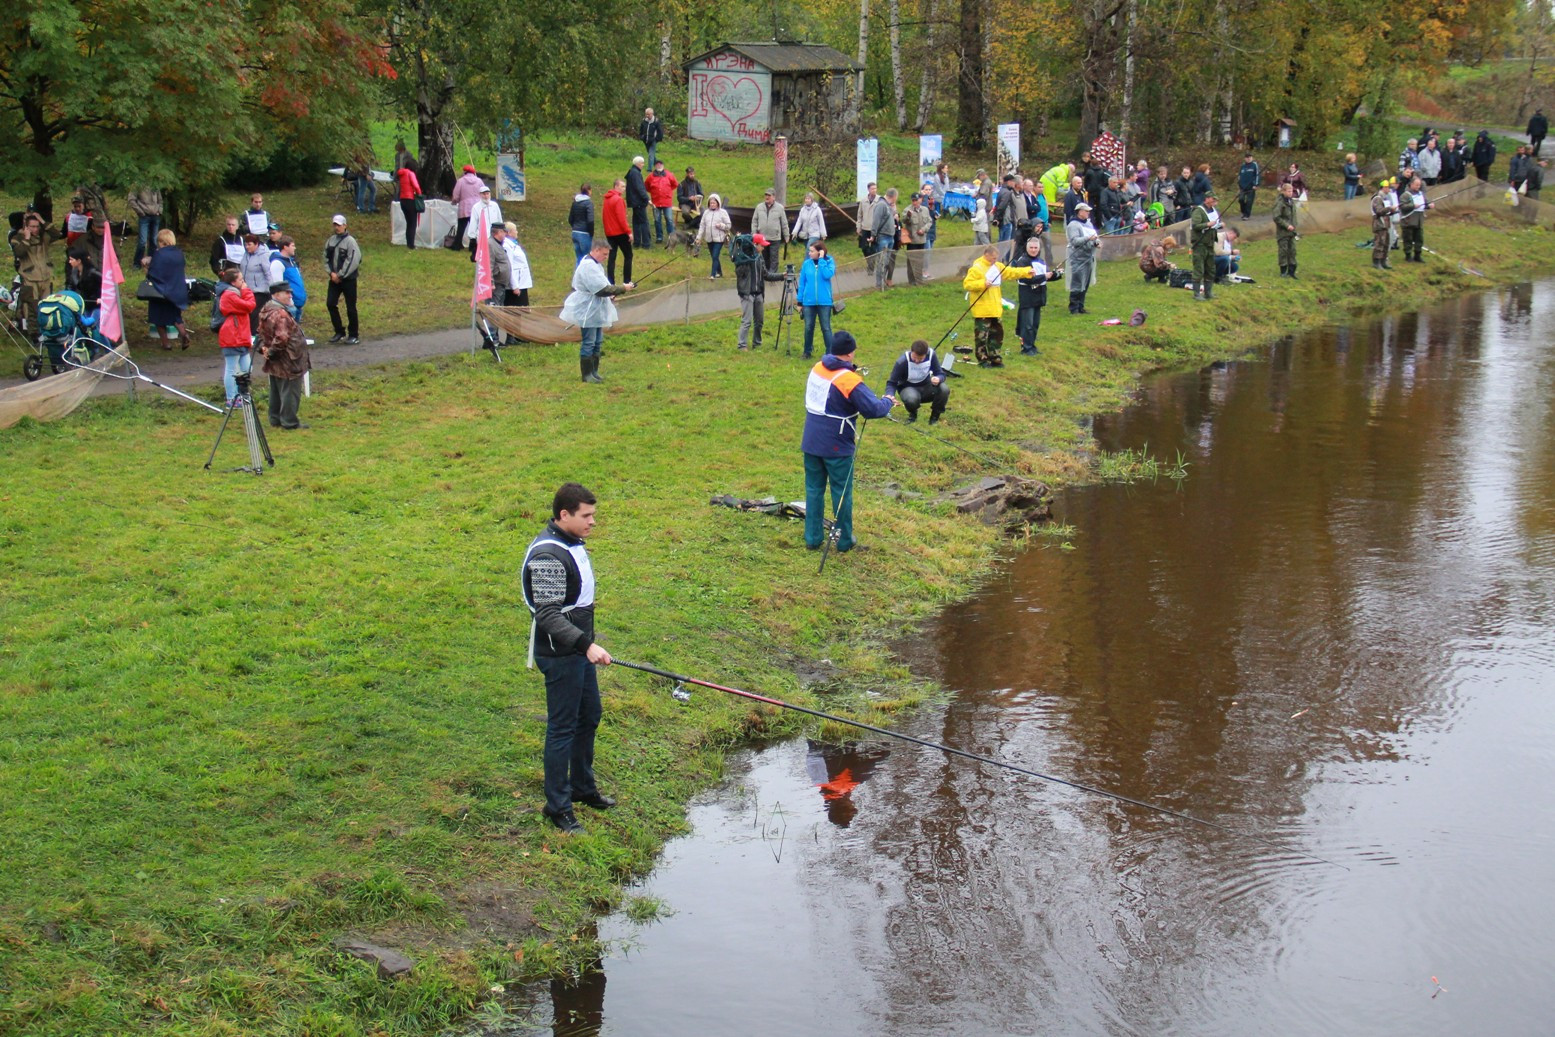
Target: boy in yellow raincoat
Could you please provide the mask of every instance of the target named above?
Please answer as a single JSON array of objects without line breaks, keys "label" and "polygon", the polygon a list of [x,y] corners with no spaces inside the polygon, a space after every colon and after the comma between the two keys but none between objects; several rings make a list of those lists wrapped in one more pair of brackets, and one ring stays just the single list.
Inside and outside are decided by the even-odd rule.
[{"label": "boy in yellow raincoat", "polygon": [[999,261],[997,248],[991,245],[984,249],[983,255],[971,265],[962,284],[970,300],[970,312],[974,319],[975,356],[980,367],[1003,367],[1001,352],[1003,336],[1002,316],[1003,310],[1002,284],[1006,278],[1019,279],[1032,277],[1035,268],[1011,266]]}]

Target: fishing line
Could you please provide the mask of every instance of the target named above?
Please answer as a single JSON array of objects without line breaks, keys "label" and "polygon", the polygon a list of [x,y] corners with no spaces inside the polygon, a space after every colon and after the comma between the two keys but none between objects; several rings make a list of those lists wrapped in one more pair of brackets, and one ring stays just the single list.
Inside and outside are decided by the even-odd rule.
[{"label": "fishing line", "polygon": [[1018,474],[1012,467],[993,460],[927,431],[889,414],[885,416],[891,421],[912,431],[960,451],[988,466],[1010,474]]},{"label": "fishing line", "polygon": [[840,538],[841,531],[837,520],[850,492],[856,467],[857,454],[860,447],[865,426],[855,418],[856,431],[855,448],[847,479],[841,495],[837,497],[834,512],[833,528],[825,536],[818,575],[823,574],[830,546],[835,538]]},{"label": "fishing line", "polygon": [[1276,849],[1347,870],[1346,866],[1321,856],[1280,844],[1257,834],[1243,831],[1167,807],[1076,781],[1052,775],[900,732],[747,691],[706,681],[654,667],[613,658],[612,664],[659,676],[677,682],[674,697],[681,702],[690,700],[682,685],[691,684],[857,728],[946,753],[950,755],[985,764],[1077,790],[1165,814],[1178,819],[1238,837],[1255,841]]}]

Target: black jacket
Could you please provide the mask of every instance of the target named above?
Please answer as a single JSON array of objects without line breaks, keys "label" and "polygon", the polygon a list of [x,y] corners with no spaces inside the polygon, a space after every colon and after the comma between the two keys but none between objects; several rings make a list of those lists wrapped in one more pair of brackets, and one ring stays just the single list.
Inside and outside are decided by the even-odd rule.
[{"label": "black jacket", "polygon": [[574,198],[569,212],[568,221],[571,230],[586,233],[592,237],[595,231],[594,214],[592,199],[588,196],[580,195]]},{"label": "black jacket", "polygon": [[651,199],[646,189],[644,178],[641,168],[634,164],[625,176],[626,188],[625,202],[629,208],[636,209],[648,207],[651,203]]},{"label": "black jacket", "polygon": [[650,148],[664,137],[662,120],[656,119],[650,123],[647,119],[641,120],[639,130],[639,138],[645,146]]},{"label": "black jacket", "polygon": [[1527,127],[1527,134],[1531,137],[1543,137],[1547,135],[1548,131],[1548,121],[1546,117],[1541,114],[1536,114],[1530,118]]},{"label": "black jacket", "polygon": [[1109,172],[1103,165],[1093,164],[1082,173],[1083,185],[1088,196],[1088,200],[1094,204],[1100,204],[1101,193],[1108,185],[1110,178]]},{"label": "black jacket", "polygon": [[765,282],[783,281],[785,274],[778,272],[768,272],[759,252],[754,262],[735,264],[737,295],[742,298],[764,298]]},{"label": "black jacket", "polygon": [[1494,163],[1497,151],[1496,146],[1489,136],[1485,131],[1481,131],[1473,145],[1471,156],[1471,163],[1478,167],[1488,167]]},{"label": "black jacket", "polygon": [[1102,189],[1099,204],[1099,212],[1103,223],[1109,220],[1120,218],[1124,202],[1123,193],[1108,186]]},{"label": "black jacket", "polygon": [[1190,183],[1191,204],[1196,205],[1203,204],[1204,200],[1213,189],[1209,176],[1201,171],[1194,174]]},{"label": "black jacket", "polygon": [[[522,572],[522,589],[525,600],[532,608],[534,619],[534,652],[536,656],[555,657],[585,653],[594,640],[594,609],[592,604],[562,611],[579,599],[582,583],[581,573],[570,551],[548,543],[533,548]],[[538,537],[553,537],[571,546],[583,543],[560,530],[552,521]],[[559,569],[565,580],[559,594],[556,578]]]},{"label": "black jacket", "polygon": [[1176,205],[1178,212],[1191,208],[1194,203],[1192,196],[1193,191],[1191,178],[1184,178],[1180,177],[1173,182],[1177,192],[1176,197]]},{"label": "black jacket", "polygon": [[[1021,279],[1017,282],[1019,286],[1019,307],[1024,308],[1039,308],[1047,305],[1047,285],[1049,281],[1055,280],[1062,275],[1049,270],[1046,278],[1031,277]],[[1021,253],[1008,264],[1013,267],[1032,267],[1033,258],[1029,254]]]},{"label": "black jacket", "polygon": [[218,277],[227,261],[226,243],[242,244],[243,236],[241,232],[231,235],[224,232],[213,242],[210,252],[209,263],[211,269]]}]

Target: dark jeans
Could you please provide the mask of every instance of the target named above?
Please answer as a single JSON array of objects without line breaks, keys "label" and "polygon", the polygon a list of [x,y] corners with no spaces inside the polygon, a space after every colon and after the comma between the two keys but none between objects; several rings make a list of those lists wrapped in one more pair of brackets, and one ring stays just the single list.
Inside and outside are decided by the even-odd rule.
[{"label": "dark jeans", "polygon": [[928,401],[931,405],[931,419],[937,419],[942,415],[948,402],[950,391],[946,384],[934,385],[927,381],[919,385],[908,385],[900,390],[900,400],[910,415],[915,417],[921,404]]},{"label": "dark jeans", "polygon": [[832,305],[805,305],[803,309],[804,329],[804,357],[808,358],[812,356],[813,337],[817,320],[820,324],[825,351],[830,353],[832,334],[831,327]]},{"label": "dark jeans", "polygon": [[354,183],[354,199],[356,211],[360,213],[370,212],[377,213],[376,204],[377,185],[370,175],[370,174],[358,176]]},{"label": "dark jeans", "polygon": [[269,379],[268,418],[271,426],[294,429],[300,426],[298,414],[302,392],[303,377],[284,379],[271,375]]},{"label": "dark jeans", "polygon": [[711,259],[711,266],[710,275],[714,277],[722,276],[721,255],[725,242],[709,242],[709,248]]},{"label": "dark jeans", "polygon": [[774,242],[763,248],[763,262],[767,270],[774,273],[778,271],[778,265],[781,248],[781,243]]},{"label": "dark jeans", "polygon": [[137,246],[134,255],[132,265],[138,268],[143,257],[150,254],[156,247],[155,240],[160,228],[161,215],[154,216],[142,216],[138,218],[138,231]]},{"label": "dark jeans", "polygon": [[664,207],[654,206],[653,217],[656,243],[662,243],[665,235],[674,233],[675,229],[674,222],[674,209],[670,207]]},{"label": "dark jeans", "polygon": [[582,258],[589,254],[592,246],[592,236],[586,232],[574,230],[571,233],[575,258],[575,266],[581,263]]},{"label": "dark jeans", "polygon": [[251,336],[257,336],[260,313],[271,297],[269,293],[255,290],[253,294],[255,299],[255,305],[249,316],[250,322]]},{"label": "dark jeans", "polygon": [[852,472],[855,456],[826,458],[806,453],[804,457],[806,489],[805,543],[811,547],[819,547],[824,539],[825,496],[828,481],[831,487],[835,522],[839,533],[837,548],[843,552],[854,547],[852,520],[852,492],[849,478]]},{"label": "dark jeans", "polygon": [[[458,243],[462,243],[467,229],[470,222],[470,217],[458,217],[456,221],[455,236],[456,248],[458,247]],[[473,257],[476,244],[476,241],[472,238],[469,245],[471,257]]]},{"label": "dark jeans", "polygon": [[645,247],[652,241],[648,210],[649,206],[641,206],[632,208],[632,234],[635,244],[641,247]]},{"label": "dark jeans", "polygon": [[[346,334],[350,337],[358,337],[358,316],[356,303],[357,289],[357,280],[355,277],[337,282],[331,281],[328,286],[326,301],[326,307],[330,315],[335,334]],[[345,299],[348,327],[342,323],[339,309],[339,303],[342,297]]]},{"label": "dark jeans", "polygon": [[1250,217],[1255,203],[1256,195],[1256,189],[1244,189],[1239,196],[1240,208],[1241,216],[1245,219]]},{"label": "dark jeans", "polygon": [[547,811],[553,815],[571,810],[574,797],[585,798],[598,794],[593,767],[595,735],[602,716],[602,706],[595,665],[584,656],[575,654],[561,657],[537,657],[535,661],[546,680],[547,726],[544,747],[544,783]]},{"label": "dark jeans", "polygon": [[1534,137],[1530,136],[1530,142],[1532,146],[1532,152],[1535,157],[1539,156],[1543,139],[1546,139],[1542,136]]},{"label": "dark jeans", "polygon": [[607,264],[607,276],[612,284],[618,283],[615,276],[616,262],[618,252],[624,255],[623,275],[622,282],[630,282],[632,277],[633,251],[631,235],[607,235],[610,248]]},{"label": "dark jeans", "polygon": [[415,249],[415,235],[419,214],[416,209],[414,199],[400,199],[400,205],[406,226],[405,240],[408,248]]},{"label": "dark jeans", "polygon": [[1037,348],[1035,343],[1039,333],[1042,313],[1042,307],[1033,306],[1029,307],[1022,306],[1018,311],[1016,329],[1023,351],[1033,351]]}]

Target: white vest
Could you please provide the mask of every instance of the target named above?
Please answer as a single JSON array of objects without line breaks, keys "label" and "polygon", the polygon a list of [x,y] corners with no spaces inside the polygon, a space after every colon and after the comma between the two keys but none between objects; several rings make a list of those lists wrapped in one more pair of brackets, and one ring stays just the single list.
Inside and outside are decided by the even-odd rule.
[{"label": "white vest", "polygon": [[910,350],[904,353],[904,358],[907,364],[908,385],[920,385],[932,378],[932,367],[935,357],[935,352],[931,349],[921,363],[916,361],[913,357]]},{"label": "white vest", "polygon": [[811,370],[807,382],[805,398],[806,409],[809,414],[826,417],[836,417],[839,421],[839,430],[854,426],[854,416],[830,415],[826,408],[833,380],[837,377],[851,370],[848,368],[841,368],[823,375],[823,366],[818,362]]},{"label": "white vest", "polygon": [[[572,556],[579,572],[580,584],[577,600],[572,604],[562,606],[561,611],[565,614],[579,607],[594,605],[595,581],[589,556],[584,543],[570,544],[553,536],[544,536],[533,542],[526,553],[521,569],[521,573],[537,549],[545,545],[553,545],[561,548]],[[532,615],[527,664],[530,669],[534,667],[534,647],[537,634],[536,609],[526,594],[525,599]]]}]

